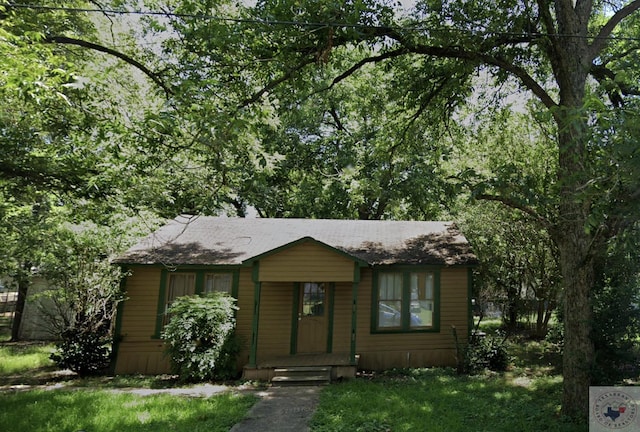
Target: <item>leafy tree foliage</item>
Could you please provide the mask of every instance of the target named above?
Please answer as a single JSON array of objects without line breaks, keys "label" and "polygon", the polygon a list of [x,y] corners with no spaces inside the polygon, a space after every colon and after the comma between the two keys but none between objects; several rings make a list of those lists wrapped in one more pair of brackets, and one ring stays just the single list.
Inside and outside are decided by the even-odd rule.
[{"label": "leafy tree foliage", "polygon": [[122,220],[115,217],[111,219],[114,229],[86,223],[81,225],[67,226],[48,232],[56,237],[49,247],[43,249],[46,253],[37,272],[47,281],[47,289],[38,295],[48,298],[47,308],[39,311],[45,319],[49,332],[61,341],[52,357],[59,366],[73,370],[82,375],[103,372],[110,363],[113,329],[118,304],[123,301],[125,295],[120,288],[120,282],[123,275],[120,267],[111,265],[110,258],[129,244],[139,228],[133,220]]},{"label": "leafy tree foliage", "polygon": [[[162,180],[147,190],[145,200],[187,209],[230,202],[241,211],[264,193],[293,192],[303,197],[288,210],[279,202],[261,201],[265,214],[295,214],[307,199],[320,192],[322,213],[333,210],[324,197],[330,195],[353,215],[372,217],[431,214],[434,208],[406,210],[407,202],[442,196],[438,182],[423,190],[402,178],[418,165],[421,174],[439,174],[438,157],[445,158],[449,151],[438,146],[435,157],[422,149],[431,149],[426,124],[448,117],[473,96],[474,78],[486,74],[491,85],[517,84],[524,96],[537,100],[535,116],[550,125],[555,161],[548,190],[528,182],[545,178],[520,175],[521,165],[503,163],[494,179],[476,178],[476,197],[509,204],[543,226],[558,252],[564,298],[565,338],[563,411],[570,416],[585,416],[588,408],[587,388],[595,356],[592,334],[592,304],[603,247],[629,230],[637,220],[638,177],[637,108],[637,70],[634,54],[637,48],[640,1],[596,2],[589,0],[492,1],[418,1],[414,10],[403,17],[395,13],[392,2],[371,0],[336,2],[262,0],[251,6],[219,1],[148,0],[146,6],[167,12],[166,17],[146,16],[146,37],[158,36],[164,60],[159,61],[158,47],[138,51],[139,58],[155,63],[165,78],[137,66],[164,91],[167,101],[162,110],[145,111],[140,136],[127,142],[137,143],[145,156],[137,158],[135,145],[121,150],[136,161],[130,172],[147,173],[154,167],[181,186],[164,189]],[[317,182],[305,177],[311,164],[293,164],[276,137],[293,138],[284,144],[295,152],[316,148],[310,155],[332,155],[331,143],[341,143],[356,165],[351,172],[341,161],[328,172],[326,165],[315,172],[336,175],[339,182]],[[101,50],[97,46],[63,35],[37,35],[45,42]],[[315,108],[304,104],[324,94],[314,122],[298,122],[290,112]],[[405,188],[418,193],[406,201],[386,188]],[[350,85],[388,98],[374,99],[349,90]],[[370,77],[383,77],[378,94],[374,85],[358,87]],[[294,131],[278,130],[281,120],[294,123]],[[317,125],[327,118],[336,123],[327,132]],[[374,127],[379,120],[389,130],[382,133]],[[322,140],[314,140],[313,130],[322,132]],[[279,160],[289,169],[278,173]],[[342,183],[351,185],[345,198]],[[532,186],[536,196],[522,192]],[[218,199],[202,198],[211,191]],[[390,113],[409,113],[392,119]],[[379,169],[361,169],[362,163]],[[134,65],[128,56],[117,57]]]}]

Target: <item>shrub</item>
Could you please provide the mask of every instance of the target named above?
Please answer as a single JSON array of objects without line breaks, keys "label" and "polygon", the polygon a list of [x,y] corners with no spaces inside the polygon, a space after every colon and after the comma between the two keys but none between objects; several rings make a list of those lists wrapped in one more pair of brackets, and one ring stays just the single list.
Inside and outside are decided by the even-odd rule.
[{"label": "shrub", "polygon": [[77,373],[81,376],[85,376],[99,374],[105,371],[108,367],[110,363],[110,340],[104,336],[96,333],[71,328],[62,333],[63,340],[56,345],[57,350],[50,355],[51,360],[55,362],[57,366],[63,369],[69,369]]},{"label": "shrub", "polygon": [[506,371],[510,363],[510,358],[506,346],[506,338],[502,333],[497,331],[494,335],[480,336],[476,335],[472,336],[468,344],[463,347],[459,344],[456,331],[454,327],[454,338],[456,339],[457,355],[457,371],[461,374],[476,374],[488,369],[494,371]]},{"label": "shrub", "polygon": [[183,381],[201,381],[213,379],[228,379],[234,377],[236,373],[236,360],[240,345],[235,337],[235,300],[225,294],[216,293],[204,296],[187,296],[176,299],[168,310],[170,319],[164,330],[162,337],[167,343],[167,352],[171,359],[174,373],[178,374]]}]

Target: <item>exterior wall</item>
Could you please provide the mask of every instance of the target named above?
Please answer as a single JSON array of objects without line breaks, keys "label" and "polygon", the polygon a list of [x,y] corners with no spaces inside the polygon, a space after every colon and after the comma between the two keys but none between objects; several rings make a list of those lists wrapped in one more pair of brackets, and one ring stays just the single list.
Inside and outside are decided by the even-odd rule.
[{"label": "exterior wall", "polygon": [[[339,281],[331,278],[347,277],[347,268],[352,279],[354,262],[313,243],[305,243],[291,248],[302,254],[305,260],[298,260],[296,265],[290,263],[287,271],[280,254],[288,255],[289,249],[265,258],[266,265],[260,261],[260,277],[275,277],[276,264],[281,265],[282,279],[293,279],[293,281],[261,282],[261,289],[258,334],[257,363],[276,357],[289,356],[291,348],[291,330],[295,282],[335,282],[332,343],[332,353],[350,353],[352,282]],[[466,338],[468,331],[468,268],[443,268],[440,272],[440,331],[433,333],[409,333],[371,334],[371,312],[373,273],[372,269],[362,268],[358,289],[357,312],[356,353],[359,357],[359,368],[369,370],[381,370],[396,367],[414,367],[455,365],[455,346],[450,326],[455,325],[461,338]],[[170,368],[160,339],[154,338],[161,281],[161,267],[134,267],[126,284],[127,298],[120,319],[121,338],[115,370],[117,374],[141,373],[154,374],[169,372]],[[252,279],[252,269],[248,267],[240,270],[238,291],[237,333],[243,345],[238,361],[239,370],[248,363],[252,335],[255,285]],[[307,264],[319,267],[318,262],[328,270],[306,272]],[[320,256],[329,253],[326,260]],[[263,266],[268,268],[263,274]]]},{"label": "exterior wall", "polygon": [[468,328],[468,289],[466,268],[443,268],[440,273],[440,331],[435,333],[409,333],[371,334],[372,270],[363,270],[359,287],[357,308],[358,312],[356,340],[356,353],[360,355],[359,368],[367,370],[381,370],[398,367],[455,366],[455,346],[451,326],[455,324],[459,336],[466,339]]},{"label": "exterior wall", "polygon": [[351,314],[352,296],[352,283],[336,283],[334,294],[333,333],[332,337],[334,353],[349,353],[351,348],[351,324],[352,318]]},{"label": "exterior wall", "polygon": [[257,359],[258,362],[265,359],[290,355],[291,339],[292,310],[294,298],[294,283],[288,282],[263,282],[261,288],[258,336]]},{"label": "exterior wall", "polygon": [[251,342],[253,320],[254,298],[254,284],[252,280],[251,268],[242,268],[240,272],[238,291],[238,303],[237,301],[238,310],[236,316],[236,334],[240,341],[241,345],[241,350],[238,359],[238,370],[241,370],[249,361],[249,354]]},{"label": "exterior wall", "polygon": [[[160,267],[140,267],[133,268],[132,273],[127,279],[125,288],[127,299],[124,303],[120,324],[120,333],[121,339],[118,346],[118,351],[115,369],[115,374],[125,374],[138,373],[153,374],[170,373],[170,365],[169,360],[164,354],[164,343],[156,337],[156,323],[162,271]],[[237,334],[240,339],[242,347],[238,360],[239,371],[248,361],[252,327],[254,285],[251,279],[251,268],[244,268],[240,270],[238,291]]]},{"label": "exterior wall", "polygon": [[19,330],[19,338],[22,340],[52,340],[56,339],[54,325],[52,320],[57,322],[62,320],[61,311],[55,304],[51,298],[47,297],[46,292],[50,290],[48,282],[43,277],[35,276],[31,283],[24,307],[21,324]]},{"label": "exterior wall", "polygon": [[116,374],[145,373],[150,374],[168,373],[170,368],[168,360],[164,355],[162,340],[154,338],[161,278],[161,269],[157,267],[136,267],[131,270],[132,274],[126,280],[126,300],[123,305],[120,318],[120,338],[115,369]]},{"label": "exterior wall", "polygon": [[311,241],[298,244],[272,255],[267,256],[260,260],[260,271],[259,277],[260,281],[279,282],[331,282],[352,281],[354,277],[354,261],[334,250]]}]

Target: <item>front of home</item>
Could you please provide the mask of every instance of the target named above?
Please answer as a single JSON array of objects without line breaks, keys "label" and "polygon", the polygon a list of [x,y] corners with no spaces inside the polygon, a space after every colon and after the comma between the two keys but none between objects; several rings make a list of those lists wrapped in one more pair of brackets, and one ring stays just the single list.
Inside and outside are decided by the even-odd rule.
[{"label": "front of home", "polygon": [[116,262],[130,271],[125,286],[127,299],[120,309],[117,322],[116,373],[166,373],[169,367],[160,335],[165,322],[165,312],[175,297],[217,291],[227,292],[237,299],[237,334],[243,346],[238,363],[247,378],[269,378],[273,368],[290,364],[325,363],[336,368],[334,375],[352,375],[356,369],[381,370],[398,367],[455,365],[455,347],[452,325],[465,341],[470,327],[471,269],[477,262],[466,240],[451,222],[422,222],[194,217],[178,217],[120,257]]}]

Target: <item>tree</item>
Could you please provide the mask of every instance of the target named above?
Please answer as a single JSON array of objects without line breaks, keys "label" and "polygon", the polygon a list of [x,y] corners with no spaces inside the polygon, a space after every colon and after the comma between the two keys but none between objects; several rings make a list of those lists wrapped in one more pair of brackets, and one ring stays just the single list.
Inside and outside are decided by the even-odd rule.
[{"label": "tree", "polygon": [[[236,194],[259,211],[262,216],[372,219],[411,218],[437,219],[448,201],[452,190],[447,184],[442,161],[447,157],[448,149],[438,143],[437,135],[441,130],[438,124],[412,121],[402,105],[387,96],[395,88],[391,77],[381,70],[370,67],[362,70],[358,78],[346,83],[339,83],[321,94],[312,94],[302,100],[279,98],[281,104],[275,109],[281,127],[263,129],[261,135],[265,151],[281,156],[273,169],[259,173],[248,172],[238,186]],[[327,64],[325,74],[336,73]]]},{"label": "tree", "polygon": [[[256,124],[277,120],[277,107],[296,107],[289,101],[302,99],[355,78],[366,67],[374,65],[393,73],[395,88],[388,94],[415,119],[422,119],[435,105],[443,119],[472,96],[473,77],[478,73],[487,74],[498,85],[514,80],[526,96],[534,98],[553,123],[558,163],[553,193],[558,198],[553,212],[541,213],[521,196],[487,188],[483,198],[500,201],[522,211],[545,226],[558,249],[564,289],[565,338],[563,412],[570,416],[586,416],[588,404],[587,389],[594,357],[590,323],[596,259],[608,239],[621,234],[637,217],[637,160],[617,159],[621,148],[637,149],[637,140],[632,133],[616,134],[638,116],[632,100],[638,93],[633,57],[638,39],[638,0],[623,2],[594,2],[590,0],[485,1],[419,1],[410,16],[398,17],[389,1],[366,0],[332,3],[304,0],[300,1],[264,0],[251,7],[216,1],[149,0],[149,6],[167,12],[164,20],[147,18],[149,30],[164,33],[165,82],[175,83],[168,115],[180,124],[187,124],[188,140],[181,139],[178,145],[203,149],[218,188],[228,188],[231,173],[225,151],[244,156],[238,167],[246,168],[245,159],[259,169],[272,166],[274,161],[257,140]],[[47,42],[65,43],[65,39],[47,38]],[[614,174],[616,162],[625,168]]]},{"label": "tree", "polygon": [[[277,105],[277,95],[303,93],[322,64],[330,63],[335,53],[348,50],[361,53],[360,59],[348,64],[338,64],[344,71],[334,76],[332,83],[342,82],[357,74],[364,66],[374,64],[402,74],[411,69],[396,66],[400,58],[409,59],[415,73],[397,81],[406,94],[418,95],[407,107],[419,117],[436,95],[448,94],[454,106],[469,95],[471,78],[476,71],[486,71],[498,84],[511,77],[548,112],[555,126],[555,140],[558,153],[557,192],[559,199],[556,213],[550,219],[510,196],[494,197],[519,208],[547,225],[558,249],[564,289],[565,341],[563,411],[570,416],[586,416],[588,404],[587,390],[594,353],[591,337],[591,299],[594,283],[594,260],[602,240],[613,232],[604,229],[609,223],[597,210],[614,195],[629,198],[636,192],[627,185],[623,188],[598,184],[602,167],[594,157],[594,149],[612,146],[611,138],[604,142],[594,132],[595,106],[615,109],[615,105],[636,93],[627,61],[634,50],[620,48],[634,42],[624,42],[616,36],[633,36],[640,1],[620,2],[594,2],[590,0],[526,1],[509,0],[500,3],[480,1],[419,1],[412,15],[399,20],[387,2],[363,1],[329,4],[310,1],[295,2],[263,0],[253,8],[241,9],[238,16],[244,20],[206,20],[204,25],[197,22],[198,14],[217,15],[229,10],[204,2],[169,2],[169,10],[184,14],[175,19],[174,29],[180,34],[187,54],[215,76],[227,78],[224,85],[234,93],[240,106],[265,100]],[[440,87],[435,84],[444,76],[449,77]]]}]

